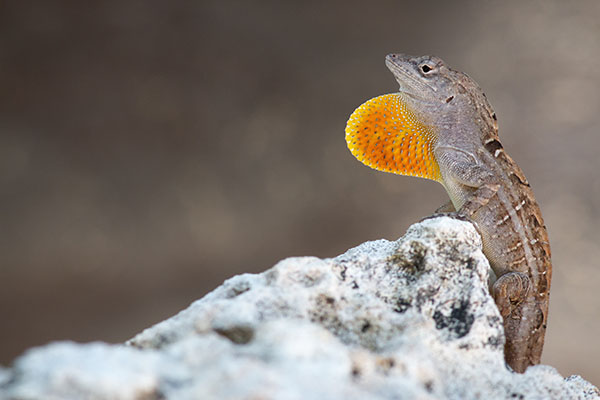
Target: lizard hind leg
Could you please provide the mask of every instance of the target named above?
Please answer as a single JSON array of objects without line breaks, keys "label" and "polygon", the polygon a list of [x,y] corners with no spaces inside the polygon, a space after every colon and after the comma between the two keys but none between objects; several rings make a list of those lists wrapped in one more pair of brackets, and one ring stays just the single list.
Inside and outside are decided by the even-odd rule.
[{"label": "lizard hind leg", "polygon": [[347,123],[345,136],[348,147],[353,155],[360,161],[370,167],[381,171],[424,178],[441,181],[440,169],[432,151],[437,138],[432,130],[422,123],[412,111],[407,107],[401,93],[393,93],[376,97],[359,106],[352,114]]},{"label": "lizard hind leg", "polygon": [[521,272],[509,272],[499,277],[493,285],[493,297],[504,320],[505,319],[511,316],[527,296],[531,287],[531,282],[528,276]]}]

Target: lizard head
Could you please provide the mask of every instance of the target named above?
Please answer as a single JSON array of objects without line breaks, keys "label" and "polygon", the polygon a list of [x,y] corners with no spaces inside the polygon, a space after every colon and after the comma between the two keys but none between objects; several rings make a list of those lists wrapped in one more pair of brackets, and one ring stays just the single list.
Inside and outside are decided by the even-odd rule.
[{"label": "lizard head", "polygon": [[[386,64],[400,85],[399,92],[379,96],[369,100],[357,108],[349,118],[346,128],[346,142],[351,152],[358,160],[375,169],[388,172],[425,178],[442,182],[439,166],[434,153],[437,145],[456,145],[459,140],[473,142],[472,137],[465,137],[457,131],[469,124],[480,124],[469,129],[469,136],[478,131],[481,132],[481,143],[490,133],[486,126],[496,126],[495,115],[479,86],[465,74],[453,70],[446,66],[441,59],[431,56],[415,57],[399,54],[391,54],[386,57]],[[455,134],[438,134],[443,130],[451,131]]]},{"label": "lizard head", "polygon": [[[468,121],[482,120],[486,127],[492,126],[497,130],[496,116],[485,95],[477,83],[464,73],[450,69],[440,58],[433,56],[427,56],[415,57],[403,54],[389,54],[386,58],[386,65],[390,70],[400,86],[400,93],[407,105],[425,124],[429,125],[434,129]],[[482,135],[489,135],[488,129],[483,129]]]}]

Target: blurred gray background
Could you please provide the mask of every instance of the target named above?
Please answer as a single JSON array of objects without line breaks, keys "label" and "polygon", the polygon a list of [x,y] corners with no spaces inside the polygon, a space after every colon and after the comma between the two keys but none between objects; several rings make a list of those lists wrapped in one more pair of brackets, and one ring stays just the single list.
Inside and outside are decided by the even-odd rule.
[{"label": "blurred gray background", "polygon": [[383,60],[387,52],[434,53],[478,80],[498,113],[502,143],[525,171],[541,205],[550,234],[555,267],[544,361],[566,375],[577,373],[600,385],[600,246],[600,129],[600,1],[582,1],[340,2],[111,0],[99,2],[61,1],[13,1],[0,4],[0,364],[8,364],[26,348],[59,339],[121,341],[180,310],[234,274],[263,271],[285,256],[334,256],[368,239],[395,238],[446,200],[444,189],[435,182],[375,172],[356,161],[345,147],[344,125],[353,108],[372,97],[398,89]]}]

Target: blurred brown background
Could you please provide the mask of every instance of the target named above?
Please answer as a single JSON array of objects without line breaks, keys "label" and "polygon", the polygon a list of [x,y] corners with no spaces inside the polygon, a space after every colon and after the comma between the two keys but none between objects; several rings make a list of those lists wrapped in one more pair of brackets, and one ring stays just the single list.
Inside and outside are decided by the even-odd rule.
[{"label": "blurred brown background", "polygon": [[542,207],[551,238],[555,266],[549,329],[543,362],[556,366],[563,375],[578,374],[600,385],[600,300],[598,295],[600,284],[600,137],[598,117],[600,109],[600,1],[410,2],[162,1],[111,0],[99,2],[61,1],[17,1],[0,3],[0,364],[8,364],[26,348],[59,339],[121,341],[180,310],[235,273],[264,271],[282,257],[303,255],[334,256],[366,240],[396,237],[447,199],[442,187],[433,182],[378,173],[359,164],[345,148],[344,128],[347,117],[363,100],[398,89],[394,80],[383,64],[387,52],[434,53],[478,80],[498,113],[503,145],[525,170]]}]

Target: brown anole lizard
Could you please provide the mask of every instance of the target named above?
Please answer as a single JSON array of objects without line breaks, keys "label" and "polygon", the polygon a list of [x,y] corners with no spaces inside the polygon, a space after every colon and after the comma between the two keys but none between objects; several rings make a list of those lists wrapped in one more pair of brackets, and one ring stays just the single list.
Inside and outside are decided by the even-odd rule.
[{"label": "brown anole lizard", "polygon": [[552,272],[550,247],[546,230],[540,210],[529,184],[520,168],[504,150],[499,140],[496,115],[479,86],[465,74],[451,69],[439,58],[431,56],[416,57],[400,54],[391,54],[386,57],[386,64],[400,85],[399,92],[376,97],[363,104],[351,115],[346,128],[346,141],[353,155],[366,165],[382,171],[431,179],[439,182],[445,187],[451,201],[437,211],[453,212],[474,221],[482,237],[483,251],[490,263],[494,275],[490,289],[503,319],[505,335],[505,360],[516,372],[523,372],[528,366],[540,363],[548,312],[549,292]]}]

